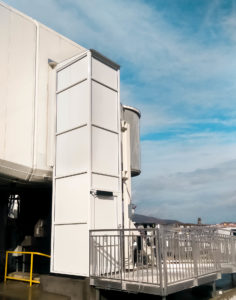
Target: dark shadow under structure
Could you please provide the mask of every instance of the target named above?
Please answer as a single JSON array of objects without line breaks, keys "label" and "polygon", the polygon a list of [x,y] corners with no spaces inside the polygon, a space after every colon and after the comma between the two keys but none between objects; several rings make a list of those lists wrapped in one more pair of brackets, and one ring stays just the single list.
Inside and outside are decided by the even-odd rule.
[{"label": "dark shadow under structure", "polygon": [[[0,281],[4,278],[5,257],[6,251],[14,251],[17,247],[23,251],[31,251],[44,253],[50,255],[51,229],[51,223],[52,189],[51,185],[36,185],[16,183],[10,182],[0,186]],[[19,268],[20,272],[23,268],[27,273],[27,268],[29,268],[29,261],[30,257],[25,256],[24,263],[22,256],[14,257],[11,255],[8,262],[8,272],[14,272]],[[50,262],[47,260],[42,263],[37,257],[34,262],[34,272],[45,273],[49,273]]]}]

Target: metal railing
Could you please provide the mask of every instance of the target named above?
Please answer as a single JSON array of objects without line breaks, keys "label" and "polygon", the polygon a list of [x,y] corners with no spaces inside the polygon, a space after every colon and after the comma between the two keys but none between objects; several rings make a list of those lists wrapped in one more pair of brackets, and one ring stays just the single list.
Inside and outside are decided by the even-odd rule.
[{"label": "metal railing", "polygon": [[[45,254],[37,252],[33,252],[17,251],[6,251],[5,265],[5,269],[4,282],[8,281],[6,280],[8,279],[21,281],[30,282],[30,286],[32,286],[32,283],[40,283],[40,281],[35,279],[33,279],[33,269],[34,255],[50,258],[50,255]],[[8,258],[9,254],[18,255],[30,255],[30,265],[29,278],[22,277],[18,277],[8,276]]]},{"label": "metal railing", "polygon": [[236,237],[228,235],[218,234],[215,228],[211,228],[201,227],[185,229],[169,228],[164,226],[159,228],[137,229],[101,230],[94,230],[90,231],[90,277],[123,282],[127,281],[158,286],[161,290],[165,290],[168,286],[186,281],[192,279],[194,280],[207,275],[220,273],[222,263],[236,264]]}]

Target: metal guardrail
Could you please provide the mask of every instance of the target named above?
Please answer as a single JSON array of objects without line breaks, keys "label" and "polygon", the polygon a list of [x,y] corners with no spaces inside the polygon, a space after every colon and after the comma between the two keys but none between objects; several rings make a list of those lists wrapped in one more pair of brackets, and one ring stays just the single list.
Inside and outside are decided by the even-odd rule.
[{"label": "metal guardrail", "polygon": [[[21,281],[30,282],[30,286],[32,286],[32,283],[40,283],[40,281],[38,280],[34,280],[33,277],[33,263],[34,255],[50,258],[50,255],[45,254],[37,252],[13,251],[6,251],[5,265],[5,269],[4,282],[8,279]],[[20,278],[9,276],[7,275],[8,267],[8,255],[11,254],[26,255],[30,255],[30,268],[29,279],[24,278]]]},{"label": "metal guardrail", "polygon": [[160,295],[166,295],[167,287],[189,280],[197,282],[198,279],[208,275],[220,273],[222,263],[236,264],[236,237],[228,235],[218,234],[215,228],[200,227],[185,229],[169,228],[164,226],[159,228],[137,229],[101,230],[90,230],[90,278],[110,280],[111,282],[118,281],[122,284],[125,282],[156,286],[160,288]]}]

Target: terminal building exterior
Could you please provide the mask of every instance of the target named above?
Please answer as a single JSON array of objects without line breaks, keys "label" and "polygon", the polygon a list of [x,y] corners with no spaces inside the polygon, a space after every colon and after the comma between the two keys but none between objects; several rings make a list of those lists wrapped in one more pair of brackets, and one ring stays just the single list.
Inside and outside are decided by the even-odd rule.
[{"label": "terminal building exterior", "polygon": [[139,110],[120,104],[120,66],[94,50],[88,50],[29,17],[0,2],[0,43],[1,47],[0,64],[0,227],[1,275],[3,274],[5,251],[19,249],[50,254],[50,273],[89,277],[89,231],[93,229],[113,229],[132,228],[131,213],[131,177],[140,174],[139,127]]},{"label": "terminal building exterior", "polygon": [[44,289],[58,294],[78,297],[70,299],[96,300],[100,290],[109,289],[137,293],[148,293],[165,297],[169,294],[203,284],[213,283],[225,272],[231,273],[236,272],[236,236],[219,233],[217,228],[201,226],[194,228],[172,228],[160,226],[136,229],[132,221],[133,208],[131,186],[131,178],[140,174],[140,146],[139,127],[140,113],[137,109],[121,104],[120,95],[120,66],[95,50],[89,50],[50,29],[27,16],[0,2],[0,270],[0,280],[18,280],[27,281],[31,284],[39,282]]}]

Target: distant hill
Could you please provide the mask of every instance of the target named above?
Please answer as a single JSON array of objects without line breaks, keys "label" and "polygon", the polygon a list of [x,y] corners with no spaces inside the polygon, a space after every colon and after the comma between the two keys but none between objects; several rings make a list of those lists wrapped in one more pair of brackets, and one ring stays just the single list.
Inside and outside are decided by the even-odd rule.
[{"label": "distant hill", "polygon": [[182,223],[176,220],[174,220],[162,219],[149,216],[142,215],[138,214],[134,214],[132,221],[139,224],[158,224],[165,225],[178,224],[182,224]]}]

